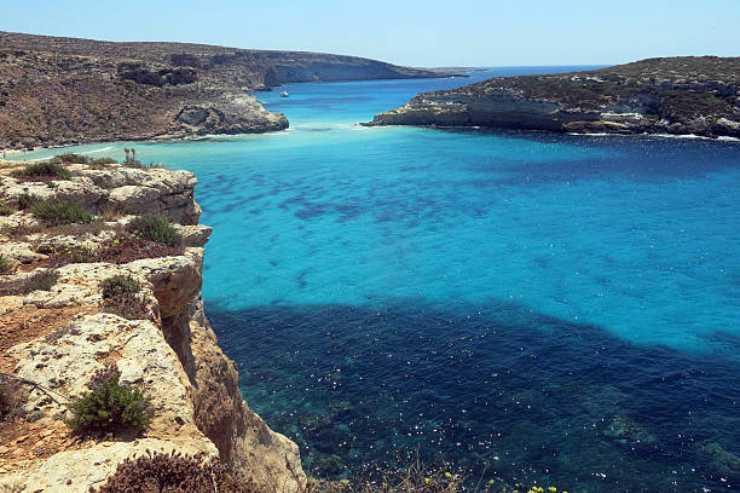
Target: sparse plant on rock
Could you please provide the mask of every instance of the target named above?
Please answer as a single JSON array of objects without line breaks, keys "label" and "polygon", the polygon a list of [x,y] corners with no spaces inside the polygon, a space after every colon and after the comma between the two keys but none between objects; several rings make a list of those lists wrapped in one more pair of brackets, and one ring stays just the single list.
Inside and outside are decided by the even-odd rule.
[{"label": "sparse plant on rock", "polygon": [[7,274],[11,272],[13,267],[12,263],[9,259],[2,255],[0,255],[0,274]]},{"label": "sparse plant on rock", "polygon": [[149,258],[157,258],[182,255],[183,251],[183,247],[182,243],[178,243],[172,246],[145,239],[133,233],[123,233],[118,237],[104,244],[97,255],[97,261],[118,264],[123,264],[142,259]]},{"label": "sparse plant on rock", "polygon": [[52,162],[67,164],[85,164],[90,162],[90,158],[80,154],[72,153],[67,153],[55,156],[52,160]]},{"label": "sparse plant on rock", "polygon": [[68,247],[59,252],[55,252],[58,256],[59,260],[63,261],[62,265],[71,264],[92,263],[98,261],[97,251],[91,247],[81,246]]},{"label": "sparse plant on rock", "polygon": [[130,492],[155,493],[165,492],[170,493],[258,493],[252,482],[242,477],[233,469],[223,465],[216,459],[208,462],[201,456],[192,457],[173,452],[169,454],[148,452],[146,456],[125,460],[103,486],[93,491],[99,493],[126,493]]},{"label": "sparse plant on rock", "polygon": [[176,246],[182,243],[182,237],[166,217],[158,215],[144,215],[133,219],[128,225],[127,230],[144,239],[170,246]]},{"label": "sparse plant on rock", "polygon": [[71,401],[68,407],[72,416],[65,422],[77,434],[92,434],[128,432],[138,433],[146,429],[151,419],[151,405],[147,397],[138,389],[120,383],[120,373],[113,367],[107,367],[96,374],[92,379],[89,385],[89,391],[78,398]]},{"label": "sparse plant on rock", "polygon": [[146,318],[147,314],[144,305],[143,300],[140,295],[141,289],[141,285],[137,279],[129,275],[116,275],[101,282],[102,291],[102,295],[106,305],[106,310],[132,320]]},{"label": "sparse plant on rock", "polygon": [[49,161],[43,161],[31,164],[26,166],[22,169],[14,171],[12,176],[31,181],[37,180],[52,179],[69,180],[72,175],[60,162],[53,160]]},{"label": "sparse plant on rock", "polygon": [[59,278],[59,274],[55,271],[47,270],[33,276],[28,279],[24,287],[22,294],[27,294],[36,291],[50,291]]},{"label": "sparse plant on rock", "polygon": [[37,291],[50,291],[59,279],[59,274],[52,270],[41,270],[36,272],[24,279],[0,285],[0,296],[7,295],[16,295],[14,296],[25,295]]},{"label": "sparse plant on rock", "polygon": [[20,210],[25,210],[29,209],[36,203],[40,201],[40,199],[27,193],[24,193],[17,198],[17,205]]},{"label": "sparse plant on rock", "polygon": [[3,376],[0,376],[0,422],[7,421],[23,414],[22,406],[28,393],[16,382]]},{"label": "sparse plant on rock", "polygon": [[128,296],[137,294],[140,291],[141,287],[140,283],[134,277],[126,275],[116,275],[103,281],[101,285],[103,289],[103,299],[111,299],[123,296]]},{"label": "sparse plant on rock", "polygon": [[0,202],[0,216],[7,216],[12,214],[16,211],[15,210],[4,202]]},{"label": "sparse plant on rock", "polygon": [[59,225],[75,223],[89,223],[93,221],[94,216],[77,203],[51,199],[53,200],[47,200],[37,201],[31,205],[30,210],[33,216],[49,225]]},{"label": "sparse plant on rock", "polygon": [[91,161],[87,164],[89,164],[92,166],[102,166],[114,164],[119,164],[116,160],[112,158],[107,157],[105,158],[101,158],[95,159]]}]

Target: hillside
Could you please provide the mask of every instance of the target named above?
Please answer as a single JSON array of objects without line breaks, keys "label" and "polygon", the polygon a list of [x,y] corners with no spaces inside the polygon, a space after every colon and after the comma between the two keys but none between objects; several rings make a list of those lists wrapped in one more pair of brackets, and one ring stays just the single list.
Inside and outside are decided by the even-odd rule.
[{"label": "hillside", "polygon": [[290,82],[429,77],[440,77],[440,72],[402,67],[363,58],[302,52],[262,51],[183,43],[119,43],[0,32],[0,148],[22,148],[99,141],[147,139],[161,137],[184,137],[196,135],[253,133],[285,129],[289,124],[284,115],[268,113],[247,91],[262,90]]},{"label": "hillside", "polygon": [[740,102],[738,90],[740,79],[740,58],[695,57],[653,59],[592,71],[561,74],[497,78],[453,90],[420,94],[402,107],[377,116],[369,125],[420,125],[465,126],[584,133],[600,132],[626,134],[691,134],[712,137],[740,137]]}]

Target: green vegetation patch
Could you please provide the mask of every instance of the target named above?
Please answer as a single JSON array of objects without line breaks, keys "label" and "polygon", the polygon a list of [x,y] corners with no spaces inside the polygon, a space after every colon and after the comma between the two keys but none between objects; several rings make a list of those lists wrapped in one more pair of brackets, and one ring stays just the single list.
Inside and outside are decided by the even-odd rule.
[{"label": "green vegetation patch", "polygon": [[182,242],[182,238],[175,228],[166,217],[159,215],[144,215],[133,219],[127,226],[128,231],[144,239],[168,246],[179,246]]},{"label": "green vegetation patch", "polygon": [[8,216],[14,213],[16,211],[15,210],[4,202],[0,201],[0,216]]},{"label": "green vegetation patch", "polygon": [[59,155],[55,156],[51,161],[65,164],[87,164],[90,160],[89,158],[83,155],[74,153],[66,153]]},{"label": "green vegetation patch", "polygon": [[52,270],[41,270],[35,272],[26,278],[6,283],[0,284],[0,296],[11,295],[21,296],[37,291],[50,291],[57,282],[59,278],[59,274]]},{"label": "green vegetation patch", "polygon": [[137,279],[128,275],[117,275],[103,281],[101,285],[104,299],[112,299],[117,297],[134,295],[140,292],[141,286]]},{"label": "green vegetation patch", "polygon": [[13,176],[23,179],[30,180],[39,180],[50,179],[69,180],[72,175],[62,164],[54,161],[43,161],[28,165],[24,168],[13,172]]},{"label": "green vegetation patch", "polygon": [[663,96],[661,104],[661,115],[672,118],[698,117],[712,115],[731,115],[733,111],[733,105],[726,100],[719,96],[711,93],[701,93],[677,91],[672,91]]},{"label": "green vegetation patch", "polygon": [[33,216],[49,225],[60,225],[76,223],[91,223],[95,217],[78,203],[59,200],[41,200],[35,201],[30,205],[30,210]]},{"label": "green vegetation patch", "polygon": [[27,193],[24,193],[17,198],[17,205],[19,210],[26,210],[30,209],[33,205],[41,200],[41,199]]},{"label": "green vegetation patch", "polygon": [[7,274],[11,272],[13,267],[12,262],[4,256],[0,254],[0,274]]},{"label": "green vegetation patch", "polygon": [[27,400],[28,392],[20,383],[9,378],[0,376],[0,423],[10,421],[17,417],[24,415],[23,406]]},{"label": "green vegetation patch", "polygon": [[142,287],[138,280],[132,276],[128,275],[116,275],[105,280],[101,283],[102,291],[102,296],[105,302],[106,311],[119,315],[130,320],[145,319],[148,314],[143,300],[140,295]]},{"label": "green vegetation patch", "polygon": [[[240,493],[258,493],[259,491],[252,482],[230,467],[222,465],[217,459],[207,462],[200,456],[192,457],[173,452],[169,454],[148,452],[146,456],[126,460],[119,465],[116,471],[103,486],[94,491],[98,493],[125,493],[137,491],[151,491],[152,486],[156,484],[156,491],[169,492],[210,493],[217,492]],[[274,491],[280,491],[276,487]]]},{"label": "green vegetation patch", "polygon": [[24,287],[23,294],[27,294],[36,291],[50,291],[53,286],[55,285],[59,278],[59,275],[56,271],[46,270],[35,275],[28,279]]},{"label": "green vegetation patch", "polygon": [[108,367],[95,375],[89,385],[89,391],[71,402],[68,407],[72,416],[65,422],[76,433],[85,435],[90,434],[119,433],[132,431],[138,433],[146,429],[150,422],[152,413],[150,401],[140,390],[120,383],[120,373],[115,367]]}]

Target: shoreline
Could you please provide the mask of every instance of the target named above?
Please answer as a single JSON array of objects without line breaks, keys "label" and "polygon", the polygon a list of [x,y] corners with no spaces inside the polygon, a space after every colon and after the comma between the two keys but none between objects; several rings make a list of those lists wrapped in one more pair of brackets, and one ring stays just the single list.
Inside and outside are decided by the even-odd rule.
[{"label": "shoreline", "polygon": [[[526,136],[527,134],[542,135],[565,135],[575,137],[588,137],[592,138],[601,137],[650,138],[676,140],[692,140],[731,144],[740,144],[740,138],[725,136],[711,137],[692,134],[640,133],[612,133],[608,132],[590,133],[568,132],[554,132],[543,130],[524,130],[477,126],[405,125],[370,125],[364,122],[356,122],[352,128],[414,128],[449,131],[465,131],[481,133],[506,133]],[[131,140],[109,140],[101,141],[95,140],[65,145],[39,146],[29,149],[0,149],[0,162],[7,162],[20,161],[20,159],[12,159],[12,156],[16,156],[44,150],[61,149],[98,144],[103,145],[113,145],[125,142],[135,142],[147,144],[170,143],[174,144],[191,142],[214,141],[227,141],[247,136],[260,135],[278,135],[294,129],[290,129],[256,134],[252,133],[236,134],[211,134],[199,136],[173,137],[165,137]],[[81,152],[78,154],[88,154],[105,152],[105,149]],[[45,158],[29,159],[29,161],[46,159]]]},{"label": "shoreline", "polygon": [[712,137],[693,134],[642,133],[628,133],[606,132],[591,133],[571,132],[559,132],[546,130],[526,129],[512,129],[500,127],[491,127],[475,125],[438,125],[434,124],[420,125],[385,124],[377,125],[370,122],[358,122],[356,125],[366,128],[388,128],[392,127],[401,128],[417,128],[435,130],[443,130],[464,131],[484,133],[500,133],[550,135],[561,135],[589,137],[659,138],[666,139],[689,140],[698,140],[714,142],[733,143],[740,143],[740,138],[725,136]]}]

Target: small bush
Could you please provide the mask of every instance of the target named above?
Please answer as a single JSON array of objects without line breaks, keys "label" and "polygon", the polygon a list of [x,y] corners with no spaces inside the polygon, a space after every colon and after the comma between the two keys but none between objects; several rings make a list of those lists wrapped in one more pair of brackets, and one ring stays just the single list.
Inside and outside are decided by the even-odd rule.
[{"label": "small bush", "polygon": [[0,284],[0,296],[12,295],[19,296],[28,294],[37,291],[50,291],[58,280],[59,276],[57,273],[51,270],[38,271],[25,279],[17,280],[13,280]]},{"label": "small bush", "polygon": [[143,301],[139,295],[141,288],[139,281],[130,275],[117,275],[103,281],[101,284],[103,298],[106,304],[106,311],[117,314],[123,317],[131,320],[147,318],[147,312]]},{"label": "small bush", "polygon": [[207,462],[200,456],[192,457],[173,452],[169,454],[148,452],[146,456],[126,460],[119,465],[116,471],[103,486],[94,491],[98,493],[126,493],[131,492],[154,493],[213,493],[214,491],[224,493],[257,493],[258,491],[251,481],[244,478],[233,469],[222,465],[218,460]]},{"label": "small bush", "polygon": [[106,165],[113,164],[119,164],[116,160],[112,158],[107,157],[105,158],[101,158],[95,159],[89,162],[89,164],[96,166]]},{"label": "small bush", "polygon": [[26,192],[18,197],[17,202],[18,208],[21,210],[26,210],[31,208],[35,204],[40,201],[40,199],[31,195]]},{"label": "small bush", "polygon": [[22,294],[27,294],[36,291],[50,291],[53,286],[55,285],[59,278],[59,274],[50,270],[45,270],[28,279],[24,287]]},{"label": "small bush", "polygon": [[90,160],[89,158],[83,155],[74,153],[66,153],[64,154],[55,156],[51,161],[65,164],[87,164]]},{"label": "small bush", "polygon": [[30,207],[32,215],[50,225],[59,225],[75,223],[91,223],[95,217],[87,211],[78,203],[58,200],[44,200],[35,202]]},{"label": "small bush", "polygon": [[144,239],[165,245],[172,246],[176,246],[180,244],[182,240],[181,236],[167,218],[159,215],[144,215],[133,219],[128,225],[127,229],[131,232]]},{"label": "small bush", "polygon": [[125,264],[137,260],[149,258],[157,258],[182,255],[183,251],[183,247],[181,243],[174,246],[171,246],[147,240],[133,234],[128,233],[124,233],[117,238],[104,244],[97,256],[97,261],[118,264]]},{"label": "small bush", "polygon": [[14,213],[16,211],[4,202],[0,202],[0,216],[8,216]]},{"label": "small bush", "polygon": [[131,161],[123,162],[123,166],[134,168],[142,169],[146,170],[147,169],[167,169],[163,163],[156,163],[152,162],[148,164],[145,164],[140,161],[136,160],[129,160]]},{"label": "small bush", "polygon": [[10,379],[0,377],[0,422],[9,421],[24,414],[22,407],[27,398],[27,390],[23,388],[21,384]]},{"label": "small bush", "polygon": [[54,265],[81,264],[98,262],[98,252],[92,248],[84,246],[74,246],[54,251]]},{"label": "small bush", "polygon": [[7,274],[11,272],[13,267],[12,262],[4,256],[0,254],[0,274]]},{"label": "small bush", "polygon": [[53,161],[42,161],[28,165],[23,169],[14,171],[12,175],[21,178],[37,179],[54,178],[65,180],[69,180],[72,176],[70,172],[64,168],[63,164]]},{"label": "small bush", "polygon": [[114,368],[109,367],[95,375],[89,385],[90,391],[71,402],[68,407],[72,415],[65,423],[77,434],[88,434],[116,433],[130,431],[138,433],[146,429],[151,419],[151,406],[147,397],[139,390],[119,383],[120,373]]},{"label": "small bush", "polygon": [[140,283],[134,277],[126,275],[117,275],[103,281],[101,285],[103,289],[103,299],[112,299],[117,297],[134,295],[138,293],[141,289]]}]

